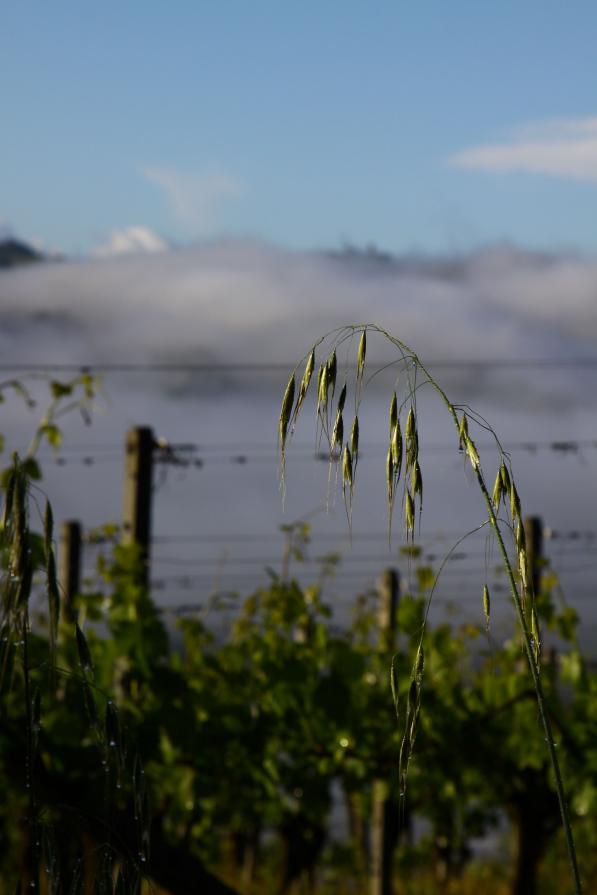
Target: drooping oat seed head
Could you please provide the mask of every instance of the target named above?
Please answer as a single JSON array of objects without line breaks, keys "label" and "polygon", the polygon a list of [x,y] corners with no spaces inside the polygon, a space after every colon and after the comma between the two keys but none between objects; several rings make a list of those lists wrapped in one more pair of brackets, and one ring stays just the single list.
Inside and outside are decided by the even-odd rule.
[{"label": "drooping oat seed head", "polygon": [[512,481],[510,489],[510,508],[512,520],[519,519],[520,521],[521,511],[521,506],[520,501],[516,487]]},{"label": "drooping oat seed head", "polygon": [[322,416],[326,416],[327,414],[329,391],[329,373],[328,364],[326,363],[319,368],[318,381],[318,411]]},{"label": "drooping oat seed head", "polygon": [[501,469],[498,469],[493,489],[492,496],[492,504],[496,514],[499,510],[500,504],[504,493],[501,473]]},{"label": "drooping oat seed head", "polygon": [[364,369],[366,356],[366,349],[367,343],[366,334],[366,330],[364,330],[361,336],[358,349],[357,360],[357,379],[362,379],[364,373]]},{"label": "drooping oat seed head", "polygon": [[397,396],[395,391],[392,396],[390,405],[389,414],[389,428],[391,434],[396,426],[398,420],[397,403]]},{"label": "drooping oat seed head", "polygon": [[341,390],[338,401],[337,412],[340,413],[343,411],[345,403],[347,391],[347,385],[345,381]]},{"label": "drooping oat seed head", "polygon": [[342,410],[338,410],[336,418],[332,432],[332,436],[330,442],[330,451],[333,451],[337,445],[341,450],[342,446],[344,432]]},{"label": "drooping oat seed head", "polygon": [[293,372],[288,382],[283,399],[279,420],[279,440],[282,456],[284,456],[289,423],[291,418],[295,392],[295,377]]},{"label": "drooping oat seed head", "polygon": [[490,610],[491,606],[490,595],[487,585],[485,585],[483,591],[483,608],[485,616],[486,622],[486,629],[489,630],[490,620]]},{"label": "drooping oat seed head", "polygon": [[401,472],[403,455],[403,442],[399,419],[396,419],[396,423],[392,431],[391,440],[391,449],[394,473],[397,482],[399,480]]},{"label": "drooping oat seed head", "polygon": [[351,431],[351,442],[350,447],[355,464],[355,466],[358,459],[359,447],[359,423],[358,416],[355,415],[352,426]]},{"label": "drooping oat seed head", "polygon": [[466,453],[474,469],[478,471],[480,463],[480,458],[478,452],[474,443],[467,433],[464,440]]},{"label": "drooping oat seed head", "polygon": [[468,420],[466,415],[463,411],[459,426],[459,444],[460,450],[465,450],[466,440],[468,436]]},{"label": "drooping oat seed head", "polygon": [[421,470],[418,460],[415,460],[411,473],[411,488],[413,496],[419,495],[420,507],[422,507],[423,497],[423,484]]},{"label": "drooping oat seed head", "polygon": [[511,481],[508,469],[505,463],[503,461],[500,468],[500,473],[502,481],[502,486],[504,494],[509,494],[511,486]]},{"label": "drooping oat seed head", "polygon": [[405,429],[405,437],[408,439],[412,439],[415,434],[416,424],[414,409],[411,404],[408,412],[406,424]]},{"label": "drooping oat seed head", "polygon": [[337,373],[337,361],[336,350],[334,349],[327,363],[329,387],[330,387],[332,396],[333,397],[335,390],[336,381]]},{"label": "drooping oat seed head", "polygon": [[388,498],[390,513],[393,504],[394,494],[394,470],[392,452],[391,447],[388,451],[386,461],[386,479]]},{"label": "drooping oat seed head", "polygon": [[315,350],[313,349],[308,357],[299,389],[299,393],[292,418],[293,426],[296,421],[300,410],[307,394],[314,369],[315,361]]},{"label": "drooping oat seed head", "polygon": [[352,491],[353,481],[353,460],[349,446],[347,443],[344,447],[342,462],[342,466],[343,484],[346,489],[347,485]]},{"label": "drooping oat seed head", "polygon": [[407,488],[405,492],[404,507],[404,516],[407,539],[409,535],[414,535],[415,519],[415,512],[414,501],[409,489]]}]

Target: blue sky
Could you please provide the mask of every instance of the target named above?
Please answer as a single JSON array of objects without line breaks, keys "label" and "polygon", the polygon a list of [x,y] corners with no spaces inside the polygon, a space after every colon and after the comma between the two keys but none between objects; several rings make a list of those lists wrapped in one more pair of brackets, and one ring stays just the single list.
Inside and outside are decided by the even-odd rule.
[{"label": "blue sky", "polygon": [[597,194],[597,8],[593,2],[430,2],[239,2],[138,2],[93,4],[60,0],[5,6],[0,37],[0,95],[3,123],[0,144],[0,220],[22,236],[69,253],[85,253],[135,225],[181,244],[222,235],[253,236],[291,247],[334,247],[346,242],[377,245],[395,251],[453,252],[507,239],[531,248],[596,250],[595,209]]}]

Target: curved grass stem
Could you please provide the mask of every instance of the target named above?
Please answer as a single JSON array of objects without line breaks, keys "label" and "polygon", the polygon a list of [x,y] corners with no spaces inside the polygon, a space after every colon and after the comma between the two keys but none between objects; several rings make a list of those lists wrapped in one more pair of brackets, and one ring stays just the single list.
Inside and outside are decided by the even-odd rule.
[{"label": "curved grass stem", "polygon": [[[399,362],[414,367],[413,381],[407,368],[406,375],[411,406],[419,389],[426,384],[438,395],[448,412],[456,428],[460,443],[464,445],[487,509],[488,519],[482,525],[489,524],[495,536],[508,579],[511,597],[516,611],[548,751],[549,760],[552,768],[570,865],[575,895],[582,895],[582,886],[570,818],[559,761],[554,743],[551,723],[541,680],[537,647],[527,621],[523,599],[526,583],[523,577],[520,591],[514,569],[504,542],[497,513],[486,485],[478,452],[465,427],[466,418],[459,419],[456,405],[452,404],[444,390],[409,346],[376,324],[359,324],[338,328],[318,340],[313,350],[329,339],[332,344],[332,350],[356,334],[376,333],[387,340],[399,353]],[[488,430],[494,438],[506,479],[508,474],[504,464],[508,462],[508,457],[492,427],[481,417],[472,413],[471,417],[475,423]],[[513,481],[510,492],[512,504],[512,524],[517,519],[520,527],[520,505]],[[362,387],[363,363],[357,370],[357,388],[360,402],[362,396],[358,379]],[[523,551],[519,551],[519,563],[523,574],[526,558]],[[412,520],[407,525],[407,533],[413,530],[414,524]],[[425,381],[417,382],[417,372],[423,375]],[[390,504],[390,519],[394,493],[392,486]],[[381,369],[386,368],[396,362],[390,362]]]}]

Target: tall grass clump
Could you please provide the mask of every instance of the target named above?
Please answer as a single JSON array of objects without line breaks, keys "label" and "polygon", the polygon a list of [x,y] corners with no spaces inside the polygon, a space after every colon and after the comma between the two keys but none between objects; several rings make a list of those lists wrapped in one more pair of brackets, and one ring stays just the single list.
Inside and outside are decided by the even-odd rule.
[{"label": "tall grass clump", "polygon": [[[300,364],[291,372],[282,403],[278,431],[283,491],[287,450],[309,387],[317,356],[321,356],[315,400],[316,428],[318,436],[326,438],[330,451],[330,461],[341,458],[342,486],[348,519],[350,524],[359,448],[359,411],[364,394],[368,336],[376,336],[390,344],[397,354],[396,360],[382,369],[398,367],[403,388],[392,392],[389,403],[388,443],[385,468],[390,533],[396,505],[400,506],[406,538],[412,541],[421,514],[423,499],[423,475],[419,454],[418,395],[422,388],[430,389],[438,396],[454,426],[456,446],[470,464],[484,504],[486,516],[475,531],[486,525],[492,533],[504,566],[533,686],[555,783],[575,894],[581,895],[582,889],[568,807],[557,753],[541,680],[541,635],[526,545],[520,498],[510,460],[494,430],[479,414],[467,407],[453,403],[439,383],[408,345],[375,324],[358,324],[337,329],[321,337],[308,352],[296,402],[295,383]],[[417,653],[410,674],[410,684],[405,708],[399,704],[395,662],[390,673],[392,695],[401,731],[398,771],[400,795],[404,797],[409,762],[412,756],[420,712],[424,671],[424,633],[434,587],[430,594]],[[343,426],[348,383],[344,383],[335,399],[339,348],[345,347],[348,355],[358,340],[352,379],[354,409],[350,426]],[[477,429],[482,429],[493,437],[498,455],[497,468],[492,475],[493,487],[487,484],[489,480],[474,439]],[[490,596],[486,583],[482,591],[482,603],[487,625],[490,621]],[[513,555],[506,548],[507,542],[513,544]]]}]

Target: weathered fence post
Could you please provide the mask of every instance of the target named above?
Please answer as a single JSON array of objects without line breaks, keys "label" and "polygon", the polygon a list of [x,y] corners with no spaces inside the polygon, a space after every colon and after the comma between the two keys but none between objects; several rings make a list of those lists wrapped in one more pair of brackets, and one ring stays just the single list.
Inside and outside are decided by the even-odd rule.
[{"label": "weathered fence post", "polygon": [[[369,895],[392,895],[392,860],[396,837],[398,819],[394,816],[394,808],[388,795],[389,783],[388,779],[376,779],[372,785],[372,805],[370,839],[370,880]],[[399,574],[396,569],[388,568],[383,573],[378,584],[379,598],[379,607],[378,622],[380,635],[379,640],[380,650],[389,654],[395,649],[396,629],[396,614],[399,597]]]},{"label": "weathered fence post", "polygon": [[149,578],[149,569],[151,526],[151,513],[154,436],[151,427],[136,427],[128,431],[126,440],[122,544],[138,544],[142,564],[141,583],[147,586]]},{"label": "weathered fence post", "polygon": [[75,621],[75,614],[73,606],[75,595],[80,591],[81,569],[81,526],[79,522],[74,520],[69,520],[61,523],[59,531],[58,572],[59,589],[64,602],[66,615],[70,621]]}]

